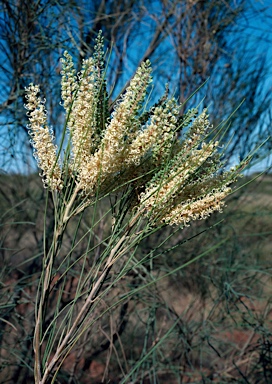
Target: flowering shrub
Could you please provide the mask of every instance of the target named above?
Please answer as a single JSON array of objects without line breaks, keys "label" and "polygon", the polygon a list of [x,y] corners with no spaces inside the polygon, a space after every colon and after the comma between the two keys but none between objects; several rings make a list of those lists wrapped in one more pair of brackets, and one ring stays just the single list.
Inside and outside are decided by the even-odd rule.
[{"label": "flowering shrub", "polygon": [[[66,122],[60,146],[55,146],[52,130],[48,127],[45,104],[38,95],[39,87],[31,83],[27,89],[27,105],[31,140],[44,185],[52,194],[56,213],[54,233],[51,246],[44,256],[40,287],[37,298],[36,325],[34,340],[35,362],[35,378],[37,383],[45,383],[53,373],[55,378],[64,358],[90,324],[92,309],[109,288],[103,291],[102,287],[114,264],[139,244],[143,236],[164,225],[188,226],[192,220],[206,219],[213,211],[222,211],[225,197],[231,193],[230,185],[235,181],[248,159],[228,171],[223,170],[220,145],[222,128],[212,128],[206,108],[200,114],[195,108],[181,115],[181,107],[173,97],[169,98],[167,93],[153,106],[146,111],[144,103],[149,84],[152,83],[150,61],[141,64],[126,91],[110,110],[107,90],[102,37],[99,33],[93,58],[83,60],[81,72],[77,75],[70,55],[66,51],[62,60],[62,103],[66,113]],[[55,262],[60,252],[63,234],[70,219],[92,205],[97,205],[102,198],[111,195],[120,196],[119,205],[120,212],[116,214],[117,203],[112,208],[112,236],[102,257],[88,276],[93,284],[79,282],[79,287],[71,309],[66,314],[70,325],[61,332],[53,325],[58,322],[65,324],[56,308],[54,320],[45,329],[43,323],[48,307],[48,298],[53,287],[68,275],[75,261],[70,264],[66,256],[67,266],[56,282]],[[127,267],[120,270],[114,284],[125,274],[132,256],[128,256],[125,262]],[[84,292],[85,299],[79,311],[74,310],[75,304]],[[89,257],[87,251],[83,258]]]},{"label": "flowering shrub", "polygon": [[41,169],[44,183],[50,190],[61,192],[68,176],[74,182],[74,195],[80,194],[84,202],[75,210],[74,215],[85,208],[95,196],[110,192],[131,184],[135,190],[141,190],[134,208],[155,221],[168,224],[188,225],[191,220],[204,219],[214,211],[221,211],[224,204],[224,198],[231,192],[230,185],[235,180],[245,162],[229,171],[222,172],[219,147],[219,133],[210,124],[206,108],[196,117],[197,110],[188,111],[185,115],[180,115],[181,107],[174,98],[163,98],[146,112],[143,107],[148,85],[152,82],[150,65],[149,61],[142,63],[124,94],[115,104],[113,113],[109,117],[104,66],[103,62],[102,39],[100,35],[96,49],[95,58],[84,60],[80,73],[76,76],[71,56],[65,51],[62,61],[62,92],[63,106],[66,111],[66,123],[69,137],[64,161],[61,165],[61,156],[53,142],[52,130],[47,127],[45,104],[37,95],[39,91],[38,86],[31,84],[27,89],[27,107],[30,124],[29,129],[38,165]]}]

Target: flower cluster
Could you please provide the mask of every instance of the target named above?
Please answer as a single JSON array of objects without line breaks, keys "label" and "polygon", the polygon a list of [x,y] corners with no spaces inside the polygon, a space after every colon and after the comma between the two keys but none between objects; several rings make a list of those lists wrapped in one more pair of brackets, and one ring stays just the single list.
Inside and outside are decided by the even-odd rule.
[{"label": "flower cluster", "polygon": [[64,56],[62,59],[61,57],[62,69],[61,73],[62,77],[61,85],[62,87],[62,93],[63,105],[66,111],[69,113],[73,100],[74,92],[76,91],[77,87],[76,70],[75,70],[73,61],[71,55],[66,51],[64,52]]},{"label": "flower cluster", "polygon": [[[82,69],[79,75],[79,83],[76,89],[76,97],[72,98],[70,109],[69,118],[67,122],[67,125],[71,133],[71,139],[73,147],[73,162],[74,160],[73,168],[78,169],[86,160],[93,150],[93,137],[95,130],[95,121],[94,119],[96,103],[94,89],[93,60],[89,59],[83,61]],[[68,102],[65,98],[64,103]]]},{"label": "flower cluster", "polygon": [[[182,115],[181,108],[173,97],[164,97],[154,106],[146,111],[143,105],[149,85],[152,81],[150,64],[148,60],[141,64],[126,90],[125,94],[115,103],[112,114],[109,116],[108,99],[106,90],[103,40],[100,33],[93,58],[83,60],[81,72],[76,76],[72,57],[66,51],[62,60],[62,96],[69,136],[67,141],[71,148],[71,156],[67,156],[63,168],[68,167],[78,194],[89,201],[95,196],[104,192],[108,193],[124,186],[131,187],[132,192],[140,191],[130,204],[139,212],[156,223],[186,226],[193,220],[204,219],[215,211],[221,211],[226,196],[231,192],[230,185],[237,178],[244,163],[229,172],[223,172],[219,148],[218,132],[210,125],[208,113],[205,109],[197,117],[197,111],[193,109]],[[31,84],[27,89],[27,108],[30,123],[29,127],[36,158],[46,185],[52,190],[61,190],[65,184],[61,177],[62,172],[58,160],[52,134],[46,123],[45,105],[38,96],[39,88]]]},{"label": "flower cluster", "polygon": [[49,187],[53,190],[61,190],[63,185],[61,177],[61,171],[56,154],[57,150],[56,146],[53,143],[54,136],[52,131],[47,124],[47,117],[45,107],[45,103],[38,97],[39,87],[32,84],[30,84],[26,91],[26,95],[27,103],[25,107],[28,111],[29,127],[29,133],[31,137],[31,142],[34,148],[34,155],[39,167],[42,171],[41,176],[43,177],[44,185]]},{"label": "flower cluster", "polygon": [[154,109],[150,122],[145,128],[144,130],[140,131],[130,146],[126,156],[125,161],[128,164],[135,163],[136,165],[140,164],[143,155],[152,149],[152,156],[157,159],[165,159],[170,148],[172,148],[172,140],[175,134],[177,128],[176,127],[177,118],[179,111],[176,100],[173,98],[166,102],[164,106],[159,106]]},{"label": "flower cluster", "polygon": [[87,192],[92,192],[95,188],[99,180],[101,183],[108,177],[122,171],[126,163],[131,142],[140,130],[139,120],[137,118],[137,114],[146,93],[147,87],[151,80],[150,75],[150,65],[148,61],[141,65],[126,91],[125,95],[119,101],[116,106],[111,118],[106,125],[101,142],[100,146],[94,154],[83,159],[78,176],[78,180],[82,187]]}]

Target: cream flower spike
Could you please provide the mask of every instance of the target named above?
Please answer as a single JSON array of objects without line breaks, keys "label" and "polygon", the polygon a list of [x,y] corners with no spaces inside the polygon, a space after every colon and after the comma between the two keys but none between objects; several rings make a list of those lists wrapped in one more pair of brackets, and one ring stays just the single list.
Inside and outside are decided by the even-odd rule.
[{"label": "cream flower spike", "polygon": [[213,211],[221,211],[225,199],[231,192],[230,186],[237,178],[249,159],[242,162],[233,170],[224,171],[221,164],[220,132],[211,126],[206,108],[199,115],[197,110],[193,109],[181,115],[181,107],[173,96],[168,99],[168,92],[153,106],[148,109],[144,103],[149,85],[152,81],[150,64],[148,60],[140,65],[125,92],[114,104],[113,110],[109,110],[105,72],[103,38],[100,32],[97,38],[93,57],[83,60],[81,71],[76,75],[72,58],[66,51],[62,60],[62,98],[66,116],[66,124],[63,133],[62,143],[68,143],[64,149],[63,171],[60,167],[53,135],[47,124],[45,105],[38,96],[39,87],[32,84],[26,89],[29,128],[35,157],[42,172],[44,185],[52,190],[61,192],[62,188],[71,186],[72,199],[69,204],[79,204],[79,208],[73,211],[73,215],[80,212],[96,198],[126,188],[131,189],[130,211],[134,209],[155,224],[188,226],[192,220],[206,219]]},{"label": "cream flower spike", "polygon": [[34,156],[40,169],[42,170],[41,176],[42,176],[45,187],[48,187],[52,190],[61,190],[63,186],[61,178],[61,170],[58,163],[57,156],[57,148],[53,143],[54,138],[52,130],[47,126],[47,117],[45,107],[45,101],[41,101],[40,97],[38,97],[38,93],[40,92],[39,87],[31,84],[26,89],[26,95],[27,103],[24,107],[28,110],[29,126],[28,124],[29,132],[34,150]]}]

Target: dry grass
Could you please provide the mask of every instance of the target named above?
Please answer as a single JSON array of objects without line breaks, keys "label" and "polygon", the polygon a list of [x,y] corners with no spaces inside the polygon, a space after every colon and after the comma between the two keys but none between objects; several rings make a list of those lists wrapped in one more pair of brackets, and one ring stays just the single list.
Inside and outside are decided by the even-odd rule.
[{"label": "dry grass", "polygon": [[[270,383],[272,367],[271,350],[271,324],[272,320],[271,289],[272,193],[272,176],[265,176],[262,182],[256,181],[248,186],[246,191],[237,198],[230,201],[224,223],[208,231],[168,253],[148,262],[144,267],[154,276],[161,276],[228,236],[228,241],[196,262],[142,291],[112,311],[92,328],[81,341],[80,346],[72,351],[66,359],[58,383],[119,383],[143,356],[154,347],[177,319],[177,324],[167,339],[144,361],[140,370],[135,372],[127,382],[140,383],[227,383],[231,382]],[[33,383],[31,368],[33,364],[32,343],[34,320],[34,301],[42,247],[42,220],[43,192],[34,176],[29,179],[15,176],[6,176],[2,178],[0,204],[3,213],[1,235],[1,261],[2,265],[1,288],[1,364],[0,381],[4,383]],[[141,268],[131,272],[104,300],[97,309],[97,313],[107,308],[116,297],[134,287],[140,287],[149,278]],[[191,227],[171,239],[172,245],[199,232],[204,224]],[[139,251],[145,254],[169,232],[163,231],[142,245]],[[67,281],[65,300],[73,297],[77,277],[75,272]],[[74,231],[72,223],[64,243],[68,250],[70,242],[69,233]],[[99,230],[100,237],[108,231],[108,223],[104,223]],[[52,306],[57,297],[57,289],[52,294]],[[82,225],[88,225],[88,214]]]}]

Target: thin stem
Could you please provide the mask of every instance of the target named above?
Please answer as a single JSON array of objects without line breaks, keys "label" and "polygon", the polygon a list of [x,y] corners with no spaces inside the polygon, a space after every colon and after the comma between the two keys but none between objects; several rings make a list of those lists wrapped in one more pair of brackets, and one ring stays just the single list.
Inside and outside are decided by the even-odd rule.
[{"label": "thin stem", "polygon": [[75,189],[69,201],[66,205],[62,218],[55,228],[54,234],[51,247],[48,253],[45,258],[45,264],[43,268],[43,272],[41,276],[41,282],[42,280],[40,297],[38,298],[39,304],[38,311],[35,324],[34,337],[34,352],[35,356],[34,365],[34,372],[35,382],[39,384],[43,382],[42,378],[41,355],[41,351],[42,327],[44,315],[44,308],[46,308],[46,302],[47,300],[51,282],[53,265],[56,257],[59,250],[59,239],[63,234],[65,230],[66,225],[71,217],[70,211],[73,205],[80,188],[79,184]]},{"label": "thin stem", "polygon": [[52,246],[49,251],[49,253],[45,259],[46,261],[46,266],[44,272],[41,277],[42,281],[42,291],[40,295],[38,311],[35,325],[34,336],[34,344],[35,362],[34,367],[35,377],[35,381],[40,384],[41,380],[41,350],[40,352],[41,344],[40,342],[41,338],[42,324],[45,306],[47,295],[49,291],[52,273],[52,269],[56,254],[58,250],[58,240],[64,230],[63,225],[56,230],[52,243]]},{"label": "thin stem", "polygon": [[72,326],[57,349],[53,357],[50,362],[47,366],[42,378],[39,376],[38,384],[46,384],[48,377],[52,371],[54,367],[62,355],[63,352],[67,346],[71,341],[76,330],[84,318],[91,305],[95,302],[97,295],[111,268],[117,258],[116,254],[122,246],[127,239],[128,235],[132,228],[136,223],[142,212],[138,212],[130,221],[128,224],[124,234],[117,243],[112,249],[108,258],[105,266],[100,276],[94,285],[79,313],[74,321]]}]

